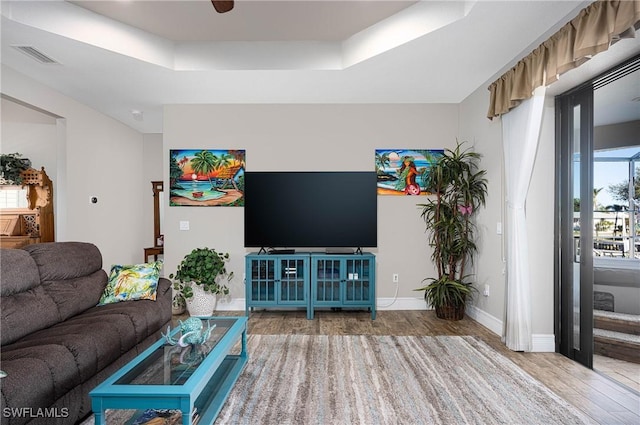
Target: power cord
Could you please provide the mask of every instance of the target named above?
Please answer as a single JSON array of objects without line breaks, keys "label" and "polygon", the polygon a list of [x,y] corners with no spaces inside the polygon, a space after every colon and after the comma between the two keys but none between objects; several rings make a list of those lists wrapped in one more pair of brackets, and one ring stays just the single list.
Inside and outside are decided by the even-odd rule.
[{"label": "power cord", "polygon": [[377,308],[385,308],[389,307],[395,303],[396,302],[399,289],[399,282],[395,282],[396,287],[395,289],[395,293],[393,299],[389,304],[385,305],[377,305]]}]

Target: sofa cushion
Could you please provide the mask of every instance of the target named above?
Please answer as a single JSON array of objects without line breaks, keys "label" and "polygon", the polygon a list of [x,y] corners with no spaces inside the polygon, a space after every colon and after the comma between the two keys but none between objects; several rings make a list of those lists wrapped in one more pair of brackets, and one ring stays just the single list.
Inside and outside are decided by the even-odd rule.
[{"label": "sofa cushion", "polygon": [[[89,318],[80,315],[46,329],[35,332],[7,347],[3,347],[3,365],[5,358],[5,354],[11,354],[15,352],[28,352],[32,349],[38,349],[41,345],[62,347],[72,356],[74,372],[67,384],[69,389],[85,381],[112,362],[129,349],[136,345],[136,337],[134,332],[124,319],[117,316],[108,318],[108,321]],[[60,362],[60,366],[53,366],[62,368],[70,366],[70,362]]]},{"label": "sofa cushion", "polygon": [[[141,300],[116,303],[97,306],[84,312],[82,317],[87,318],[96,318],[103,321],[112,321],[114,317],[119,317],[126,320],[126,326],[132,329],[136,337],[136,344],[140,342],[157,331],[166,323],[171,320],[171,283],[168,279],[160,278],[158,284],[156,300]],[[111,323],[114,327],[125,326],[125,325],[115,323]],[[124,348],[126,349],[131,348],[132,346]]]},{"label": "sofa cushion", "polygon": [[2,366],[7,375],[2,381],[2,392],[5,397],[8,406],[19,407],[45,407],[50,405],[57,399],[73,388],[79,383],[79,376],[73,354],[66,347],[56,344],[44,344],[25,347],[2,353]]},{"label": "sofa cushion", "polygon": [[94,272],[102,269],[102,257],[100,251],[94,244],[83,242],[52,242],[28,245],[22,249],[30,253],[38,266],[41,282],[51,282],[76,278],[89,275]]},{"label": "sofa cushion", "polygon": [[0,274],[0,295],[3,297],[26,291],[39,285],[40,283],[40,278],[37,267],[35,262],[28,252],[17,249],[0,249],[0,270],[3,270]]},{"label": "sofa cushion", "polygon": [[57,323],[59,317],[57,305],[41,285],[37,267],[35,262],[28,252],[18,249],[0,249],[0,288],[2,296],[2,303],[0,311],[0,321],[1,325],[0,340],[3,347],[33,332]]},{"label": "sofa cushion", "polygon": [[107,283],[107,277],[105,272],[102,268],[102,256],[97,247],[93,244],[81,242],[53,242],[26,246],[24,250],[29,252],[37,265],[42,285],[48,295],[53,301],[57,307],[58,321],[62,321],[96,305]]}]

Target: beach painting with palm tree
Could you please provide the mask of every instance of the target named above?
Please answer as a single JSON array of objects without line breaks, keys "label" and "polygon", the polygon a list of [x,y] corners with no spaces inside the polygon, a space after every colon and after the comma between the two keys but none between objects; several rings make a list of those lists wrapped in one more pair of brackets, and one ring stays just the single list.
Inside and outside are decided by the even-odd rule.
[{"label": "beach painting with palm tree", "polygon": [[245,150],[180,149],[170,150],[170,170],[169,174],[170,186],[170,206],[244,206],[244,186]]},{"label": "beach painting with palm tree", "polygon": [[427,195],[431,193],[425,183],[432,162],[438,157],[443,155],[444,150],[398,149],[376,149],[375,154],[375,165],[377,176],[377,191],[378,195]]}]

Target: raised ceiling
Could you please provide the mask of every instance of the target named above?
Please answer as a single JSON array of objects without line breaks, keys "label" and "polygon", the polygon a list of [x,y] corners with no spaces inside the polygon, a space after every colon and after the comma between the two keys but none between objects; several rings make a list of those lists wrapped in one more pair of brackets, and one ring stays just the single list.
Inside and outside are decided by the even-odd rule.
[{"label": "raised ceiling", "polygon": [[418,2],[401,0],[387,1],[374,0],[342,1],[329,0],[319,1],[269,1],[261,0],[245,1],[239,0],[234,10],[224,14],[216,13],[209,0],[155,1],[93,1],[70,1],[74,4],[104,16],[173,41],[336,41],[343,40],[379,22]]},{"label": "raised ceiling", "polygon": [[[590,1],[375,1],[352,0],[300,1],[237,1],[233,12],[216,14],[209,0],[119,1],[8,1],[2,0],[2,64],[145,133],[162,133],[162,109],[165,104],[231,103],[458,103],[510,66],[572,18]],[[31,46],[60,64],[41,64],[11,46]],[[135,120],[132,110],[142,111],[142,119]]]}]

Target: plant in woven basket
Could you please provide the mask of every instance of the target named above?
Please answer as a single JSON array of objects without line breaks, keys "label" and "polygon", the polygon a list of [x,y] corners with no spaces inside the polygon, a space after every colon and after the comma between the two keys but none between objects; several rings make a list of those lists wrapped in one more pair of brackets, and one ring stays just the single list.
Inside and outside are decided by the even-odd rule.
[{"label": "plant in woven basket", "polygon": [[435,308],[438,317],[457,321],[463,317],[466,304],[473,297],[475,290],[470,281],[467,267],[473,262],[473,257],[477,250],[475,242],[475,225],[472,218],[480,206],[484,206],[487,189],[486,171],[478,169],[478,163],[481,155],[468,149],[462,149],[462,144],[458,143],[454,150],[445,149],[443,155],[435,158],[426,170],[423,178],[433,195],[425,204],[419,204],[421,215],[425,222],[429,245],[433,249],[431,259],[436,267],[437,277],[423,279],[428,284],[415,290],[424,292],[424,299]]},{"label": "plant in woven basket", "polygon": [[229,295],[229,289],[226,284],[218,281],[225,276],[228,283],[233,277],[233,272],[227,274],[226,265],[229,259],[229,253],[218,253],[215,249],[203,248],[197,248],[186,255],[178,266],[175,274],[170,274],[169,278],[174,279],[173,289],[185,299],[193,298],[193,290],[191,284],[199,285],[205,292],[209,292],[213,294],[218,294]]}]

